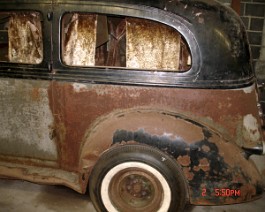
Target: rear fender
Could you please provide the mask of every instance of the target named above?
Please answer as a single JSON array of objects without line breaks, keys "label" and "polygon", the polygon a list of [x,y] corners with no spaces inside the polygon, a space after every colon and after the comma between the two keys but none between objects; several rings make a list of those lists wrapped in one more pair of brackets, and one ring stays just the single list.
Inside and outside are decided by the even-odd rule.
[{"label": "rear fender", "polygon": [[180,115],[171,113],[154,111],[129,111],[125,112],[119,112],[100,119],[94,125],[87,133],[81,152],[81,156],[80,165],[84,172],[89,173],[102,153],[108,149],[118,145],[137,143],[153,146],[174,157],[181,166],[188,185],[190,204],[196,204],[213,205],[238,203],[251,200],[259,196],[262,192],[262,188],[260,175],[255,166],[246,159],[243,155],[243,151],[235,143],[226,141],[222,136],[212,129],[197,122]]}]

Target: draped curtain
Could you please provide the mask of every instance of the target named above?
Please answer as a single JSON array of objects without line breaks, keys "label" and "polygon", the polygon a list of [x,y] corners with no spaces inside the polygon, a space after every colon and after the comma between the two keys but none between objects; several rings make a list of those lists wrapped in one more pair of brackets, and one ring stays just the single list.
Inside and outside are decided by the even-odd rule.
[{"label": "draped curtain", "polygon": [[43,50],[42,33],[41,26],[40,17],[38,13],[13,13],[9,19],[8,28],[8,58],[10,62],[24,63],[37,64],[41,62],[43,57]]},{"label": "draped curtain", "polygon": [[142,19],[130,18],[126,18],[126,37],[127,41],[126,50],[126,64],[128,68],[150,69],[161,70],[179,70],[180,41],[180,37],[179,33],[175,30],[171,28],[160,23],[155,23],[157,22]]},{"label": "draped curtain", "polygon": [[70,22],[65,29],[66,30],[64,42],[63,53],[63,60],[67,65],[82,66],[95,66],[95,55],[96,43],[97,15],[90,15],[74,14],[71,18]]}]

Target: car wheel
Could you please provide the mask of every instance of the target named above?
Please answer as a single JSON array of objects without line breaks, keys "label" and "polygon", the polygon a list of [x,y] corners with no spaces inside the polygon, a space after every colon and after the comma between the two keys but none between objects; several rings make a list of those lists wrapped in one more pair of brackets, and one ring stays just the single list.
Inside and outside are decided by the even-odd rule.
[{"label": "car wheel", "polygon": [[125,145],[112,148],[103,154],[95,166],[91,174],[89,184],[89,190],[91,199],[95,207],[99,211],[107,211],[112,212],[119,211],[123,212],[140,211],[150,212],[159,211],[163,212],[168,211],[182,211],[186,202],[187,191],[185,181],[180,168],[172,158],[159,150],[148,146],[136,145]]}]

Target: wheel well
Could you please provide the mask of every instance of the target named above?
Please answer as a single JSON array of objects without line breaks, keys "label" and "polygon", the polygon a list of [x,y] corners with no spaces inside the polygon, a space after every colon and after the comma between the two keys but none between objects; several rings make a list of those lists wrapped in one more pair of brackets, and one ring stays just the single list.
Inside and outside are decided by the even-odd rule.
[{"label": "wheel well", "polygon": [[142,110],[140,111],[118,112],[98,119],[89,130],[88,128],[80,149],[80,167],[87,170],[94,166],[94,165],[104,151],[115,145],[135,142],[157,147],[159,149],[163,148],[163,144],[169,144],[173,142],[180,145],[190,144],[196,141],[204,139],[206,133],[210,132],[209,130],[196,122],[180,115],[150,110]]}]

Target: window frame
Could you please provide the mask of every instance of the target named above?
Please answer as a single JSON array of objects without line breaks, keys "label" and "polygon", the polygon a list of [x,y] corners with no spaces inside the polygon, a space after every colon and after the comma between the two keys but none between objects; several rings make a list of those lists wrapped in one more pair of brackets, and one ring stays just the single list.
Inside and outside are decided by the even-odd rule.
[{"label": "window frame", "polygon": [[1,7],[0,12],[17,12],[21,11],[32,12],[37,12],[41,14],[42,37],[43,41],[43,61],[39,64],[24,64],[20,63],[0,62],[0,77],[20,78],[27,79],[32,79],[51,80],[52,78],[52,23],[52,19],[48,18],[52,16],[52,5],[50,0],[45,1],[41,2],[38,1],[29,3],[30,2],[24,2],[18,5],[16,1],[9,1],[8,4],[4,2],[0,4]]},{"label": "window frame", "polygon": [[[163,68],[161,69],[153,67],[148,68],[144,68],[138,67],[137,68],[125,66],[121,66],[113,65],[115,66],[107,65],[96,65],[98,64],[90,65],[82,65],[68,64],[65,57],[66,46],[62,45],[62,43],[65,43],[66,36],[63,32],[66,30],[64,20],[70,18],[67,16],[71,15],[69,16],[76,14],[83,16],[87,15],[88,17],[91,16],[98,17],[96,16],[101,15],[103,14],[93,13],[82,13],[68,12],[70,13],[65,13],[62,15],[61,26],[62,27],[61,32],[61,52],[60,57],[63,64],[70,67],[74,67],[91,68],[93,67],[100,68],[125,69],[126,70],[148,71],[167,72],[181,73],[189,71],[191,69],[192,63],[190,65],[186,64],[186,66],[190,66],[186,69],[173,69]],[[168,31],[175,31],[174,34],[178,37],[179,41],[179,58],[175,59],[181,61],[180,53],[182,49],[181,48],[181,44],[184,43],[187,48],[188,48],[187,42],[186,41],[180,33],[175,29],[163,23],[147,19],[127,16],[118,16],[106,14],[103,15],[108,19],[113,18],[119,18],[124,19],[125,22],[127,18],[131,21],[135,18],[136,24],[140,19],[148,21],[150,24],[154,24],[154,26],[160,27],[157,29],[161,29]],[[189,56],[190,57],[186,59],[192,61],[190,51],[190,49],[188,49]],[[127,42],[125,45],[125,49],[127,50]],[[96,52],[95,50],[94,56],[96,57]],[[178,64],[178,67],[180,67],[180,64]],[[95,28],[96,32],[97,34],[97,30]],[[74,63],[73,60],[72,63]],[[96,27],[97,29],[97,24]],[[107,46],[109,45],[108,43]],[[79,62],[78,60],[77,63]]]},{"label": "window frame", "polygon": [[[123,5],[112,3],[107,3],[83,2],[81,7],[73,4],[66,4],[58,3],[57,7],[54,8],[55,21],[53,25],[53,39],[57,39],[59,43],[55,43],[53,58],[53,65],[55,74],[54,79],[70,81],[101,83],[122,84],[147,85],[166,86],[173,86],[190,87],[189,82],[195,81],[201,69],[201,58],[199,46],[192,31],[194,31],[188,27],[193,27],[187,20],[175,14],[163,10],[137,5]],[[142,18],[161,23],[166,25],[178,31],[184,38],[190,51],[192,60],[190,70],[183,72],[176,72],[149,70],[143,70],[118,68],[106,67],[72,67],[64,64],[61,56],[62,54],[61,44],[62,40],[62,19],[64,14],[69,13],[86,13],[129,17]]]}]

